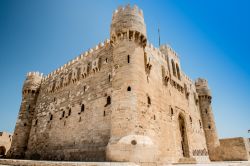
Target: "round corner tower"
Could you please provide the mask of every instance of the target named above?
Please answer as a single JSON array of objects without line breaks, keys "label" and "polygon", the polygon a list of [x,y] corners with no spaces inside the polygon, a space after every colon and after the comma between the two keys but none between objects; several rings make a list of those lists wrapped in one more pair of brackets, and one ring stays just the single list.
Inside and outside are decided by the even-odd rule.
[{"label": "round corner tower", "polygon": [[219,160],[219,147],[220,145],[216,129],[214,116],[213,113],[211,103],[212,97],[208,84],[207,80],[200,78],[198,78],[195,83],[196,88],[199,98],[199,102],[203,127],[205,134],[208,151],[210,159],[210,160],[215,161]]},{"label": "round corner tower", "polygon": [[19,114],[17,120],[12,142],[11,147],[7,155],[8,158],[24,158],[25,156],[25,152],[27,149],[27,145],[29,137],[34,112],[38,95],[39,93],[41,83],[43,76],[41,73],[37,72],[30,72],[28,73],[27,74],[26,79],[24,82],[22,90],[22,100],[21,105],[19,110]]},{"label": "round corner tower", "polygon": [[136,6],[132,7],[131,8],[128,4],[125,8],[121,7],[114,11],[112,18],[112,21],[110,31],[110,35],[111,43],[115,43],[119,40],[125,38],[132,40],[134,40],[142,44],[143,47],[145,47],[147,42],[146,26],[144,22],[143,11]]},{"label": "round corner tower", "polygon": [[140,122],[139,112],[142,108],[141,103],[145,102],[146,97],[145,88],[147,84],[147,78],[145,70],[145,49],[147,42],[146,26],[145,25],[142,11],[135,6],[131,8],[128,4],[125,8],[120,7],[113,14],[110,32],[110,41],[112,46],[113,66],[112,93],[112,102],[111,107],[112,111],[111,118],[111,133],[109,142],[106,151],[106,160],[111,161],[132,161],[136,162],[143,161],[152,161],[154,154],[152,144],[143,144],[146,142],[152,142],[149,137],[143,134]]}]

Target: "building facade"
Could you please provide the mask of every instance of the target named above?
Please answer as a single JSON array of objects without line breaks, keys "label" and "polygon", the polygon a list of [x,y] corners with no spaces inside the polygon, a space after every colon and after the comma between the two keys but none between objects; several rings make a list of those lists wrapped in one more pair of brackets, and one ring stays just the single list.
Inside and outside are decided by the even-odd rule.
[{"label": "building facade", "polygon": [[166,162],[170,163],[185,162],[207,162],[211,160],[218,160],[218,149],[220,145],[217,134],[211,103],[212,97],[206,79],[198,79],[194,82],[187,76],[181,68],[181,62],[176,52],[167,45],[163,45],[157,48],[147,42],[146,26],[144,22],[143,12],[135,6],[133,7],[127,6],[123,8],[118,8],[113,14],[110,32],[110,39],[87,51],[46,76],[36,72],[28,73],[22,89],[22,101],[16,125],[11,148],[8,154],[9,158],[20,158],[48,160],[110,161],[153,162]]}]

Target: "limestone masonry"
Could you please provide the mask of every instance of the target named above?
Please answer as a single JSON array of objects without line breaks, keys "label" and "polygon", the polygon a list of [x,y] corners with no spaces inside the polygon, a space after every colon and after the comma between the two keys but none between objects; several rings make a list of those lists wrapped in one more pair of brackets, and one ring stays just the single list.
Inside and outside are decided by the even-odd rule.
[{"label": "limestone masonry", "polygon": [[12,139],[12,135],[6,132],[0,132],[0,157],[3,156],[5,156],[7,152],[10,148]]},{"label": "limestone masonry", "polygon": [[[176,52],[167,45],[163,45],[157,48],[148,43],[147,39],[146,26],[144,22],[143,12],[136,7],[127,6],[123,8],[118,8],[113,14],[110,31],[110,39],[89,50],[46,76],[36,72],[29,72],[24,83],[22,93],[22,101],[13,137],[12,145],[7,157],[46,160],[101,161],[148,162],[184,163],[207,162],[211,160],[222,160],[220,146],[211,105],[212,96],[206,80],[199,78],[194,82],[186,76],[181,68],[180,60]],[[223,146],[227,141],[223,141]],[[249,160],[249,150],[247,155]]]}]

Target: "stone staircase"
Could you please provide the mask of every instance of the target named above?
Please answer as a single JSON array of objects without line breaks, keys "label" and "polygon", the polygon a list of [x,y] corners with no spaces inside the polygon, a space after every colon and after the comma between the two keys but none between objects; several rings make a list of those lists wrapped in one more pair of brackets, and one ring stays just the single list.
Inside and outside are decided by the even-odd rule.
[{"label": "stone staircase", "polygon": [[183,157],[184,158],[180,158],[178,162],[178,164],[196,164],[197,163],[195,158],[191,158]]}]

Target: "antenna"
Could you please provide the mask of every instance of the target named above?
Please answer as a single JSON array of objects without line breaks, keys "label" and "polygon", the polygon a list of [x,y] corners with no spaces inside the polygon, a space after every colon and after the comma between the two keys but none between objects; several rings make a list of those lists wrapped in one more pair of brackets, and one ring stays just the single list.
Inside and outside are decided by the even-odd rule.
[{"label": "antenna", "polygon": [[159,43],[158,42],[160,48],[160,28],[158,26],[158,39],[159,37],[158,41]]}]

